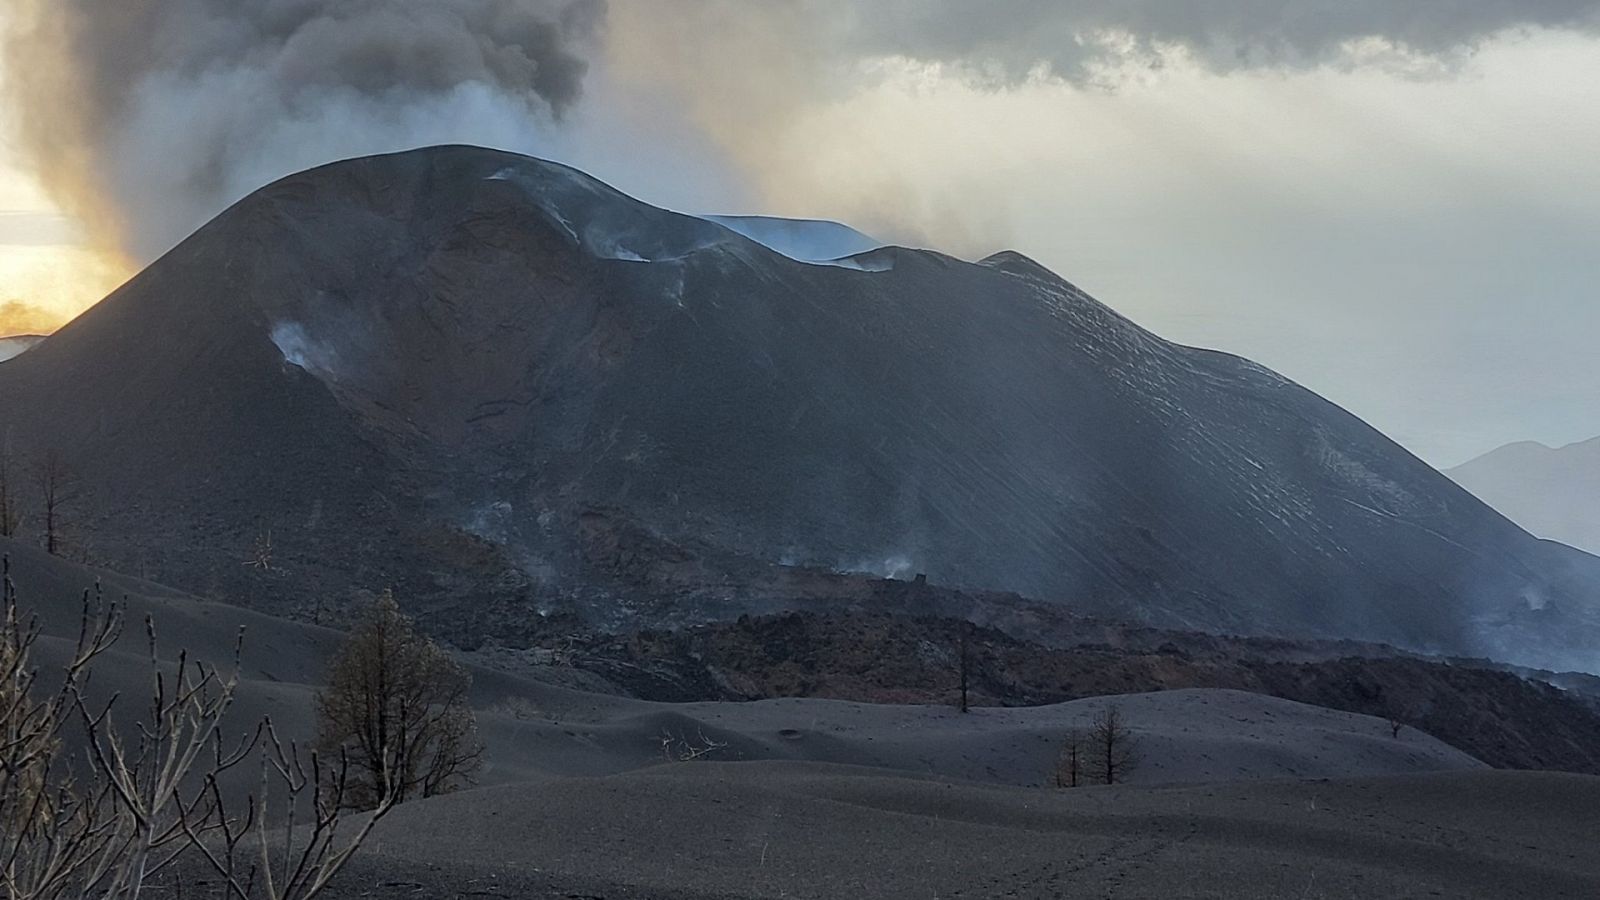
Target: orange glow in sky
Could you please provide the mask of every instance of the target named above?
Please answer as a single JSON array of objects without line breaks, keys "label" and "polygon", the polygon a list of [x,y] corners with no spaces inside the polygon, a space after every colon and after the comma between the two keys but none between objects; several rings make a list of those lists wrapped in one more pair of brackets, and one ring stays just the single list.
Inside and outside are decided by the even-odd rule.
[{"label": "orange glow in sky", "polygon": [[131,266],[114,255],[89,247],[74,222],[63,215],[32,174],[19,165],[4,138],[9,129],[8,111],[0,106],[0,335],[52,331],[103,298],[131,274]]},{"label": "orange glow in sky", "polygon": [[0,337],[8,334],[51,332],[99,301],[126,277],[122,265],[82,246],[64,245],[24,246],[0,244]]},{"label": "orange glow in sky", "polygon": [[129,276],[129,264],[85,244],[71,221],[63,216],[31,176],[10,164],[0,146],[0,335],[52,331],[96,303]]}]

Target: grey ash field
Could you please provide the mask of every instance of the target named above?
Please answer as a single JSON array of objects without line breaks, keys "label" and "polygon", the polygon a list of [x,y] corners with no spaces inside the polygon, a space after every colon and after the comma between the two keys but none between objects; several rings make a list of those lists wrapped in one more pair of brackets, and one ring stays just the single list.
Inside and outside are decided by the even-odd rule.
[{"label": "grey ash field", "polygon": [[847,897],[1199,897],[1232,898],[1331,897],[1584,898],[1600,891],[1600,868],[1593,845],[1600,781],[1589,777],[1521,773],[1464,773],[1318,781],[1265,781],[1162,788],[1118,787],[1056,792],[913,778],[893,773],[794,763],[737,763],[662,767],[603,779],[567,779],[457,796],[403,810],[378,833],[378,844],[344,883],[344,896]]},{"label": "grey ash field", "polygon": [[[474,697],[489,758],[479,788],[397,807],[333,888],[334,897],[1105,897],[1589,897],[1600,893],[1600,778],[1562,773],[1497,771],[1411,727],[1393,737],[1388,722],[1241,691],[1185,690],[1115,697],[1140,740],[1141,762],[1131,784],[1064,791],[1049,786],[1057,747],[1066,730],[1086,724],[1107,697],[1033,708],[978,708],[966,716],[948,707],[878,705],[814,699],[666,704],[560,686],[568,674],[552,668],[547,679],[475,666]],[[246,626],[245,677],[234,716],[241,723],[267,713],[290,735],[309,736],[312,696],[339,633],[228,607],[107,572],[87,570],[2,541],[20,591],[44,613],[46,657],[74,635],[80,589],[99,578],[108,594],[126,597],[130,617],[156,616],[164,648],[226,659],[240,623]],[[103,666],[109,682],[135,684],[142,663],[134,646],[122,646]],[[661,751],[663,736],[720,748],[695,762],[668,761]]]}]

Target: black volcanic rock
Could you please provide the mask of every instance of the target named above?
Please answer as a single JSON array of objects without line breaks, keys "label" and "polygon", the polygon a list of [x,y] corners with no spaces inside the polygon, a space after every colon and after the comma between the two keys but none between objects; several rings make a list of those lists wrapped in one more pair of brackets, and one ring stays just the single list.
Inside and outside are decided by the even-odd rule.
[{"label": "black volcanic rock", "polygon": [[[188,588],[287,610],[393,584],[415,604],[485,616],[567,612],[606,621],[626,620],[663,570],[684,619],[709,595],[723,608],[760,599],[731,588],[729,570],[772,563],[927,574],[936,583],[1014,591],[1090,612],[1200,629],[1374,639],[1559,668],[1595,668],[1600,560],[1533,538],[1354,417],[1272,372],[1233,356],[1175,346],[1142,330],[1036,263],[1009,252],[972,265],[930,252],[887,248],[830,266],[796,262],[707,221],[650,208],[561,165],[453,146],[341,163],[287,178],[240,202],[48,342],[0,368],[0,416],[21,448],[61,447],[83,475],[78,531],[96,558]],[[619,548],[581,525],[595,508],[650,539]]]}]

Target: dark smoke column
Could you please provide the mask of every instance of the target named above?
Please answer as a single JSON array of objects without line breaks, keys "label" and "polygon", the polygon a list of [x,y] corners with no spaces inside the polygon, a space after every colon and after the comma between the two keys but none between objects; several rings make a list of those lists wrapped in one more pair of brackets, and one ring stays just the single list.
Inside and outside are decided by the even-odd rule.
[{"label": "dark smoke column", "polygon": [[597,33],[607,13],[604,0],[145,0],[8,0],[5,39],[6,89],[16,144],[59,204],[79,216],[101,247],[125,251],[141,262],[163,250],[222,207],[268,180],[333,158],[398,149],[421,143],[507,135],[525,143],[578,101]]}]

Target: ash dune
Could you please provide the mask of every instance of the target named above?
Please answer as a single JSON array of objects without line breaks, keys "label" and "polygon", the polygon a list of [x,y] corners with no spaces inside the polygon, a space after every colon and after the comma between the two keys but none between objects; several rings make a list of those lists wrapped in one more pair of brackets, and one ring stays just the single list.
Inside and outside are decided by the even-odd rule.
[{"label": "ash dune", "polygon": [[[615,774],[663,763],[662,736],[701,746],[711,742],[727,745],[713,755],[720,761],[787,760],[841,764],[1016,785],[1043,785],[1051,775],[1060,741],[1070,729],[1086,729],[1106,700],[1096,699],[1021,709],[983,708],[964,716],[944,707],[879,705],[812,699],[785,699],[740,703],[654,703],[474,666],[474,698],[487,751],[484,781],[499,783],[546,777]],[[81,590],[99,577],[108,598],[123,602],[128,629],[99,672],[107,691],[142,684],[148,672],[141,622],[153,616],[165,656],[187,649],[197,659],[227,664],[244,629],[242,683],[234,715],[245,724],[269,713],[285,735],[308,737],[314,732],[312,699],[341,636],[338,632],[205,601],[111,573],[90,573],[0,538],[24,604],[38,612],[44,637],[39,656],[47,665],[62,662],[78,632]],[[1240,691],[1192,690],[1126,696],[1118,700],[1141,739],[1145,759],[1134,779],[1146,783],[1286,777],[1341,777],[1482,768],[1481,761],[1410,728],[1396,740],[1384,721]]]},{"label": "ash dune", "polygon": [[1600,779],[1575,776],[1465,772],[1391,779],[1268,781],[1173,788],[1116,787],[1054,792],[888,776],[869,770],[788,763],[665,765],[625,776],[564,780],[461,794],[401,808],[378,827],[372,851],[358,860],[335,896],[393,897],[450,891],[678,898],[995,897],[1043,898],[1120,896],[1233,898],[1446,896],[1464,898],[1580,898],[1600,892],[1600,859],[1592,851],[1592,835],[1600,825]]},{"label": "ash dune", "polygon": [[[542,777],[610,775],[663,764],[662,737],[699,747],[725,745],[710,755],[715,762],[792,761],[849,765],[895,773],[1044,788],[1050,783],[1061,742],[1069,730],[1086,730],[1109,699],[1097,698],[1052,706],[1017,709],[981,708],[965,716],[945,707],[905,707],[807,699],[671,705],[607,698],[522,684],[490,701],[479,719],[491,752],[486,780],[517,781]],[[1482,769],[1482,762],[1412,729],[1393,739],[1385,721],[1238,691],[1192,690],[1115,697],[1140,741],[1141,763],[1129,783],[1158,784],[1281,778],[1334,778]]]},{"label": "ash dune", "polygon": [[[1587,842],[1600,823],[1600,778],[1490,770],[1462,752],[1409,728],[1395,739],[1384,721],[1238,691],[1184,690],[1019,709],[980,708],[965,716],[943,707],[907,707],[799,699],[741,703],[659,704],[476,667],[473,697],[489,759],[480,789],[404,804],[391,814],[327,894],[334,898],[468,895],[693,898],[993,896],[1044,897],[1104,896],[1107,889],[1137,896],[1210,897],[1342,896],[1577,897],[1600,891],[1600,865]],[[206,601],[147,582],[75,566],[1,539],[19,589],[47,630],[39,661],[48,664],[76,631],[79,592],[98,577],[111,597],[126,597],[130,622],[152,613],[169,654],[184,645],[203,658],[227,659],[240,624],[246,627],[245,677],[233,715],[238,726],[269,713],[287,736],[311,734],[313,692],[338,633]],[[1060,737],[1115,699],[1140,739],[1135,784],[1062,791],[1047,787]],[[99,690],[132,689],[149,681],[140,649],[124,643],[96,669]],[[699,762],[665,762],[662,736],[720,748]]]},{"label": "ash dune", "polygon": [[[732,607],[717,560],[782,561],[835,569],[883,559],[942,584],[1010,590],[1106,616],[1196,629],[1370,639],[1564,669],[1593,669],[1600,560],[1533,538],[1348,413],[1246,360],[1165,343],[1016,253],[969,264],[929,252],[890,248],[868,253],[870,271],[799,263],[712,222],[650,208],[566,167],[482,149],[446,147],[340,163],[284,179],[237,204],[55,337],[0,369],[0,403],[19,449],[70,448],[93,503],[79,525],[101,559],[191,591],[283,614],[307,614],[306,601],[383,582],[443,621],[484,622],[568,613],[611,627],[637,623],[640,597],[666,597],[674,621],[710,617]],[[579,521],[597,507],[683,551],[670,562],[708,588],[619,587],[587,557]],[[240,565],[268,532],[277,556],[270,572]]]}]

